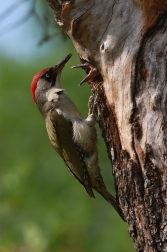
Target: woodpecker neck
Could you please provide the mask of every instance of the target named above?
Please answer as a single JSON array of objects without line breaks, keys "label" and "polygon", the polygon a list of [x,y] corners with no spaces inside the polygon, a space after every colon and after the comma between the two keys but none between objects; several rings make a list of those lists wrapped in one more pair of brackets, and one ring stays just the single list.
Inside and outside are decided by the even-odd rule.
[{"label": "woodpecker neck", "polygon": [[58,114],[63,115],[63,117],[67,120],[71,121],[73,124],[75,120],[79,118],[79,119],[83,119],[83,118],[80,112],[70,98],[65,94],[64,94],[62,98],[61,96],[62,103],[60,100],[60,104],[58,108],[55,108],[58,113]]},{"label": "woodpecker neck", "polygon": [[46,96],[46,94],[41,92],[38,92],[38,95],[36,97],[36,104],[38,108],[44,119],[46,118],[48,112],[53,108],[52,103],[51,101],[47,101]]}]

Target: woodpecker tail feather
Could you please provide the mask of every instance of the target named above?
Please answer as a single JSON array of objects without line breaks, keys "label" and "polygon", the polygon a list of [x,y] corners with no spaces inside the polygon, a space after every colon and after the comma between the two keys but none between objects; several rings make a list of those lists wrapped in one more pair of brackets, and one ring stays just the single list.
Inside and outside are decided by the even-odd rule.
[{"label": "woodpecker tail feather", "polygon": [[122,211],[119,206],[118,203],[117,203],[115,198],[109,193],[108,192],[108,196],[105,198],[114,208],[123,220],[124,222],[125,220],[125,219],[123,215]]},{"label": "woodpecker tail feather", "polygon": [[106,201],[108,201],[113,207],[117,212],[121,218],[125,221],[126,221],[124,217],[121,209],[116,201],[116,199],[109,193],[105,187],[102,186],[95,189],[99,194],[101,194],[102,197],[106,199]]}]

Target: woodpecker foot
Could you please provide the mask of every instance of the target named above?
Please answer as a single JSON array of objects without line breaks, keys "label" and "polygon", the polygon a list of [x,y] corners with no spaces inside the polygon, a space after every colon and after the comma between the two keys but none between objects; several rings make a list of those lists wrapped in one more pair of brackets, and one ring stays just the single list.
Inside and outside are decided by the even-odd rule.
[{"label": "woodpecker foot", "polygon": [[96,122],[99,123],[99,121],[96,116],[95,109],[96,106],[97,108],[97,102],[95,97],[95,100],[92,94],[89,98],[88,105],[89,110],[88,115],[88,116],[93,115],[95,119]]},{"label": "woodpecker foot", "polygon": [[97,68],[87,62],[86,63],[77,65],[75,66],[70,67],[73,68],[81,68],[86,70],[89,71],[87,75],[79,84],[79,86],[86,82],[87,82],[91,79],[100,74]]},{"label": "woodpecker foot", "polygon": [[88,115],[94,114],[95,107],[94,104],[94,97],[92,95],[89,97],[88,106],[89,110]]}]

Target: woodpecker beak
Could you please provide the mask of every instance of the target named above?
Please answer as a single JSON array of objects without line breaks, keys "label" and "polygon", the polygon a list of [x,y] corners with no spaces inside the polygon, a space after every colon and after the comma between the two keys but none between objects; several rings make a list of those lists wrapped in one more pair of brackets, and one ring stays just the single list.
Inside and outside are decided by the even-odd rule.
[{"label": "woodpecker beak", "polygon": [[59,72],[61,72],[61,71],[64,67],[65,65],[72,56],[72,54],[67,55],[64,59],[63,59],[60,61],[53,67],[55,73],[56,72],[58,71]]},{"label": "woodpecker beak", "polygon": [[71,57],[73,55],[71,54],[68,55],[63,59],[56,64],[53,68],[52,84],[52,86],[61,87],[60,83],[60,79],[62,70],[63,69],[65,65]]},{"label": "woodpecker beak", "polygon": [[86,82],[87,82],[91,79],[100,74],[97,68],[96,68],[92,65],[87,62],[86,63],[77,65],[75,66],[70,67],[73,68],[81,68],[85,70],[86,70],[87,74],[88,73],[86,77],[79,83],[79,86]]}]

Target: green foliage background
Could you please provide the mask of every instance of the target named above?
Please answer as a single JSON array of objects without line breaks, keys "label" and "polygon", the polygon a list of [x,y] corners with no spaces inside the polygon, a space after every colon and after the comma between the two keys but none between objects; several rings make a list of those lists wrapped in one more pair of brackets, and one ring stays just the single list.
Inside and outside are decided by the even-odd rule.
[{"label": "green foliage background", "polygon": [[[31,98],[30,85],[32,78],[36,72],[45,67],[51,66],[71,52],[75,54],[65,67],[62,78],[62,86],[74,101],[86,117],[88,111],[87,102],[90,95],[90,90],[87,84],[78,88],[78,84],[85,75],[81,70],[72,70],[70,66],[78,64],[79,60],[72,45],[67,41],[60,40],[58,44],[48,50],[47,57],[42,56],[34,57],[28,62],[24,57],[21,61],[17,58],[13,58],[1,52],[0,81],[0,130],[1,134],[0,149],[0,252],[97,252],[133,252],[134,248],[127,231],[127,226],[119,217],[113,209],[101,196],[96,194],[96,200],[90,199],[82,185],[77,182],[67,169],[63,162],[51,146],[46,132],[44,122]],[[106,148],[99,131],[99,156],[100,166],[108,189],[114,196],[114,182],[113,182],[111,165],[106,153]]]}]

